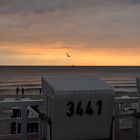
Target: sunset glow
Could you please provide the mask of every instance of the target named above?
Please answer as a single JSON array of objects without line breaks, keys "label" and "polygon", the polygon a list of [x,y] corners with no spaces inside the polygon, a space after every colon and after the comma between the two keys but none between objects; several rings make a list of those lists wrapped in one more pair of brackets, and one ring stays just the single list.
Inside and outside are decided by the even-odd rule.
[{"label": "sunset glow", "polygon": [[[94,65],[98,66],[103,65],[139,65],[140,61],[140,49],[138,48],[110,48],[104,47],[100,48],[82,47],[68,47],[70,48],[65,47],[65,45],[59,42],[55,43],[45,44],[17,44],[17,46],[13,45],[2,47],[0,49],[1,56],[2,56],[0,61],[1,65],[6,65],[4,64],[11,65],[11,64],[16,65],[64,65]],[[66,55],[66,52],[67,53],[71,54],[70,55],[69,59]],[[45,45],[47,46],[49,47],[45,47]]]},{"label": "sunset glow", "polygon": [[[78,65],[94,65],[98,66],[107,65],[134,65],[140,65],[140,38],[139,40],[140,32],[139,26],[140,24],[140,3],[135,0],[128,0],[122,1],[108,0],[99,2],[98,0],[93,1],[89,0],[71,1],[65,0],[53,0],[49,1],[37,0],[30,0],[30,2],[25,0],[17,0],[5,1],[1,0],[0,3],[0,50],[0,65]],[[67,58],[66,53],[69,53],[71,57]]]}]

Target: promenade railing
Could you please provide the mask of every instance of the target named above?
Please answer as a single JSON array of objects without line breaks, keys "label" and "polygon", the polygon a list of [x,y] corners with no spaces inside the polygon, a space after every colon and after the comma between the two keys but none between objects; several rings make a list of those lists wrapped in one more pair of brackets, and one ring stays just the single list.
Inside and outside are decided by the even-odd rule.
[{"label": "promenade railing", "polygon": [[29,135],[29,136],[34,135],[38,136],[39,135],[35,133],[35,134],[28,134],[27,132],[27,124],[30,122],[37,122],[39,125],[39,119],[37,118],[28,118],[27,111],[28,113],[28,107],[33,106],[39,106],[37,107],[43,106],[43,100],[32,100],[28,98],[17,98],[19,99],[13,98],[7,98],[2,101],[0,101],[0,107],[1,109],[10,108],[16,107],[20,108],[21,116],[22,117],[14,118],[1,118],[0,121],[7,122],[12,122],[10,123],[14,122],[22,124],[21,125],[21,134],[12,134],[0,135],[0,138],[1,140],[6,139],[11,140],[9,139],[14,139],[27,140]]},{"label": "promenade railing", "polygon": [[[40,124],[39,114],[37,118],[28,118],[27,111],[29,106],[39,106],[39,107],[43,106],[44,102],[43,100],[32,100],[28,98],[19,99],[13,98],[7,98],[1,101],[0,102],[0,108],[4,110],[5,108],[9,108],[18,107],[21,109],[21,117],[15,118],[0,118],[0,124],[1,126],[1,122],[7,122],[11,123],[14,122],[21,123],[21,132],[19,135],[18,133],[14,134],[10,134],[0,135],[0,140],[13,140],[17,139],[24,140],[32,139],[33,140],[33,137],[40,140],[40,134],[42,137],[43,125],[42,127],[43,122],[41,123]],[[114,135],[113,139],[118,140],[120,140],[120,119],[123,117],[132,117],[132,126],[133,136],[135,140],[137,140],[136,131],[136,125],[133,115],[135,108],[134,108],[130,108],[130,112],[128,114],[122,113],[121,113],[120,109],[120,105],[125,103],[130,104],[138,103],[139,101],[139,97],[130,97],[124,96],[126,97],[121,96],[123,97],[115,97],[114,102],[114,128],[113,135]],[[38,123],[38,132],[36,133],[27,133],[27,124],[30,122],[34,122]],[[42,119],[41,121],[43,121]]]}]

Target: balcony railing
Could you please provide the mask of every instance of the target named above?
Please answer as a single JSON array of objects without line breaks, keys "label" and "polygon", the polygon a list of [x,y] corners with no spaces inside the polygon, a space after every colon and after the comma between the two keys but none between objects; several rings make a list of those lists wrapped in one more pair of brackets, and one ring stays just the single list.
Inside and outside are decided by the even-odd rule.
[{"label": "balcony railing", "polygon": [[0,135],[0,139],[9,139],[7,140],[13,139],[17,139],[26,140],[31,137],[33,137],[30,139],[34,139],[32,138],[38,136],[38,134],[36,133],[31,133],[33,134],[27,133],[27,124],[32,122],[37,122],[38,124],[39,120],[38,117],[34,118],[29,118],[27,113],[28,107],[35,106],[39,106],[39,107],[43,105],[43,100],[32,100],[28,98],[17,98],[19,99],[13,98],[7,98],[2,101],[0,101],[0,108],[5,109],[11,109],[9,108],[13,109],[13,107],[17,107],[20,108],[21,116],[22,117],[12,118],[2,118],[1,117],[0,122],[5,122],[10,123],[15,122],[17,125],[17,123],[21,124],[21,132],[20,134],[16,133],[17,134],[12,134]]},{"label": "balcony railing", "polygon": [[[13,122],[20,123],[21,125],[21,133],[16,132],[15,134],[10,134],[0,135],[0,140],[25,140],[29,139],[34,140],[40,140],[43,135],[45,135],[44,132],[43,124],[39,118],[39,116],[37,112],[35,112],[37,117],[31,118],[28,117],[28,107],[35,106],[43,107],[44,101],[42,100],[32,100],[28,98],[22,98],[18,99],[14,98],[7,98],[2,101],[0,101],[0,107],[2,110],[9,109],[13,110],[13,107],[17,107],[20,108],[21,112],[21,116],[19,117],[14,118],[8,117],[10,118],[5,117],[1,117],[0,120],[0,125],[5,122],[10,124]],[[124,117],[125,118],[132,117],[132,128],[133,132],[132,134],[135,140],[137,139],[136,132],[136,127],[135,122],[132,115],[133,113],[133,108],[128,112],[130,113],[121,113],[120,106],[121,104],[125,104],[125,103],[129,104],[138,103],[139,99],[138,97],[116,97],[114,100],[114,122],[114,138],[112,139],[119,140],[120,138],[120,119]],[[38,124],[38,132],[32,133],[28,133],[27,127],[28,123],[32,123],[30,122],[34,122]]]}]

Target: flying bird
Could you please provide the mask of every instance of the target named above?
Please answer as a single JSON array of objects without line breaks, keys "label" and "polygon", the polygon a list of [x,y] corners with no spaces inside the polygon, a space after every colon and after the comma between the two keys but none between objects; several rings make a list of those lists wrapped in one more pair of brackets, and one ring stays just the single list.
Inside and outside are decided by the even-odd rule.
[{"label": "flying bird", "polygon": [[69,57],[71,56],[67,53],[66,52],[67,57]]},{"label": "flying bird", "polygon": [[[70,57],[71,57],[67,52],[66,55],[69,59],[71,61],[72,61]],[[75,67],[73,63],[72,67],[74,68]]]}]

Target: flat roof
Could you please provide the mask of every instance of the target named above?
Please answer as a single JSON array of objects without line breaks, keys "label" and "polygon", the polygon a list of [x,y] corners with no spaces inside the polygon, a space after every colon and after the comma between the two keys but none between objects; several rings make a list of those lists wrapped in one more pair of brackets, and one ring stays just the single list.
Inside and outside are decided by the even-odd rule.
[{"label": "flat roof", "polygon": [[76,91],[81,90],[79,91],[84,90],[113,90],[113,88],[111,86],[100,79],[94,76],[66,76],[62,77],[55,77],[47,78],[43,78],[43,81],[48,84],[56,91]]}]

